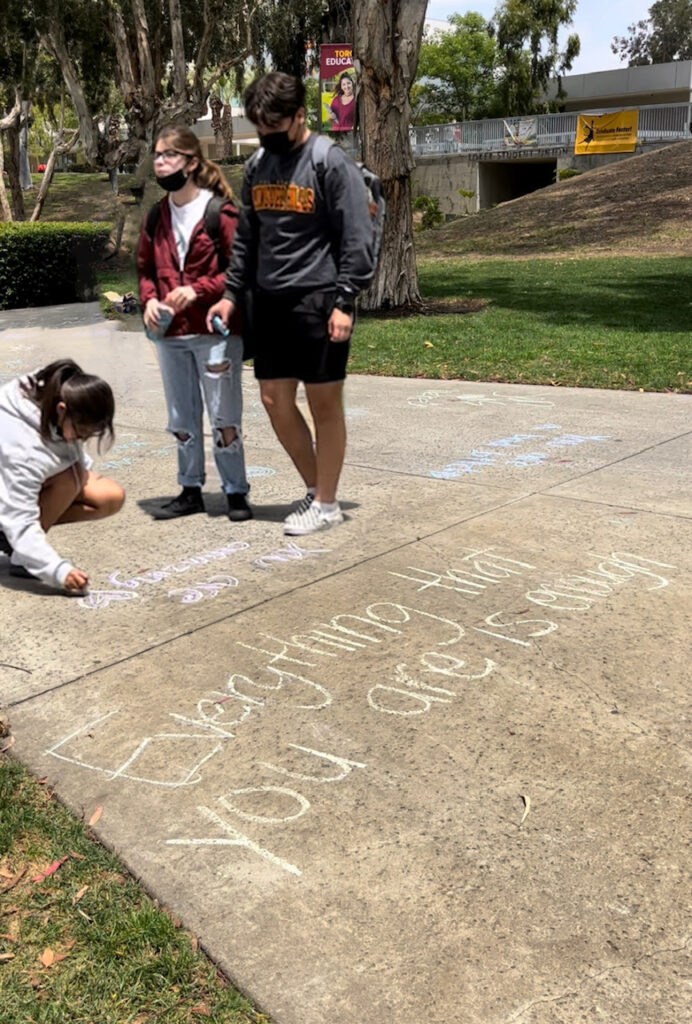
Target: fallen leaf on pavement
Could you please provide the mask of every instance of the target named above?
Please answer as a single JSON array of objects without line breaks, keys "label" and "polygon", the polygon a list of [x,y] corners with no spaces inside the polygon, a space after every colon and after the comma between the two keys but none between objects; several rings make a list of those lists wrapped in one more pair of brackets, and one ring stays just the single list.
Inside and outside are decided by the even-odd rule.
[{"label": "fallen leaf on pavement", "polygon": [[527,795],[520,794],[521,799],[524,803],[525,807],[524,813],[519,824],[522,825],[530,810],[531,806],[531,798]]},{"label": "fallen leaf on pavement", "polygon": [[103,812],[103,807],[99,806],[94,812],[88,822],[89,827],[93,827],[97,823],[101,816]]}]

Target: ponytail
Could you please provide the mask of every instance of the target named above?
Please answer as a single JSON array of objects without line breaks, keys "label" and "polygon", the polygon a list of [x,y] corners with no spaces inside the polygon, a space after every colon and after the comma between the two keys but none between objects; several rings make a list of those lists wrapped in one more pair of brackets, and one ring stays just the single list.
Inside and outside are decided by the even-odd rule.
[{"label": "ponytail", "polygon": [[192,174],[196,184],[203,188],[213,191],[215,194],[233,200],[233,194],[232,189],[218,164],[204,157],[200,157],[197,169]]}]

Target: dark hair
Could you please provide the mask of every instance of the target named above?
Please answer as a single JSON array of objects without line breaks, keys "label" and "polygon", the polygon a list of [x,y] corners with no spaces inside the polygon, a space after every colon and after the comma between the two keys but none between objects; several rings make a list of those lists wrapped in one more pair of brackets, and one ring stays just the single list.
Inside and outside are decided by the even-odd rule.
[{"label": "dark hair", "polygon": [[156,141],[170,141],[172,148],[196,158],[199,163],[192,173],[193,180],[198,186],[211,190],[216,194],[232,199],[233,195],[231,187],[217,164],[203,156],[199,139],[189,127],[171,123],[164,126],[158,133]]},{"label": "dark hair", "polygon": [[344,79],[348,80],[351,84],[353,88],[354,101],[355,99],[355,83],[352,75],[345,71],[340,75],[334,94],[334,99],[340,96],[342,92],[342,84]]},{"label": "dark hair", "polygon": [[270,72],[252,81],[246,90],[244,96],[244,104],[247,117],[256,125],[261,124],[273,127],[286,117],[294,117],[298,110],[305,105],[305,87],[300,79],[282,72]]},{"label": "dark hair", "polygon": [[52,430],[58,426],[57,407],[59,402],[65,402],[66,412],[77,431],[89,432],[98,437],[98,449],[101,450],[101,443],[105,435],[109,447],[114,439],[113,419],[115,410],[114,396],[110,385],[99,377],[87,374],[71,359],[56,360],[29,377],[27,382],[21,385],[25,393],[38,404],[41,413],[40,432],[44,440],[52,440]]}]

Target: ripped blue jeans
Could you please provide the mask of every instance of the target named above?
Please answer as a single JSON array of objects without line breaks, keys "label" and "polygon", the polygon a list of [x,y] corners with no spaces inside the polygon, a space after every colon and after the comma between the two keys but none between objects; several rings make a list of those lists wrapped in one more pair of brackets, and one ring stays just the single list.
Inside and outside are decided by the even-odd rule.
[{"label": "ripped blue jeans", "polygon": [[[214,334],[181,338],[177,337],[163,338],[155,343],[161,371],[168,412],[168,430],[178,440],[178,481],[181,486],[202,487],[206,479],[203,424],[203,395],[212,432],[213,454],[224,492],[246,494],[249,490],[246,474],[241,428],[242,406],[241,374],[242,370],[242,340],[238,337],[220,338]],[[228,444],[224,443],[223,428],[233,428],[235,436]]]}]

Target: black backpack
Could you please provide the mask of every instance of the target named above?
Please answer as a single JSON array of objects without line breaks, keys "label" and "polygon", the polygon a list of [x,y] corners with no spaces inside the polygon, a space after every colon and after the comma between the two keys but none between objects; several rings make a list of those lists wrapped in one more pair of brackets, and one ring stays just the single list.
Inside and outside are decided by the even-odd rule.
[{"label": "black backpack", "polygon": [[[214,194],[206,206],[203,219],[205,231],[214,245],[220,270],[225,270],[229,261],[229,255],[222,250],[220,232],[220,217],[221,211],[228,203],[232,206],[236,217],[237,212],[231,200],[227,197]],[[146,231],[149,238],[153,242],[154,235],[160,216],[160,201],[152,206],[147,215],[146,222]]]}]

